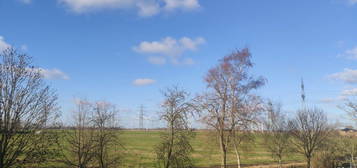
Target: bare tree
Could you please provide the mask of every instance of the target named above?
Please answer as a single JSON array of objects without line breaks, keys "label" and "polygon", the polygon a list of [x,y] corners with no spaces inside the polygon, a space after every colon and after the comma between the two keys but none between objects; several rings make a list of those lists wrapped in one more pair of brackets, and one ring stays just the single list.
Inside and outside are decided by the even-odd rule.
[{"label": "bare tree", "polygon": [[118,129],[116,116],[117,112],[115,105],[104,101],[99,101],[95,103],[93,118],[92,120],[94,125],[95,131],[95,142],[96,144],[95,157],[98,162],[99,168],[104,168],[117,167],[120,162],[120,156],[116,153],[119,147],[121,147],[118,136],[119,132]]},{"label": "bare tree", "polygon": [[95,141],[95,132],[90,116],[93,108],[91,103],[85,100],[78,100],[76,103],[76,110],[74,110],[74,121],[73,130],[65,130],[64,135],[65,142],[59,145],[61,146],[63,154],[63,161],[66,165],[70,167],[83,168],[87,168],[91,164],[93,164],[96,152],[95,151],[97,148]]},{"label": "bare tree", "polygon": [[[344,149],[347,154],[350,155],[352,165],[353,164],[355,163],[354,158],[354,154],[356,153],[357,149],[357,145],[355,142],[355,138],[356,138],[354,134],[350,135],[346,135],[346,136],[342,142],[345,144],[343,145],[347,148]],[[351,120],[357,123],[357,103],[356,99],[349,98],[351,99],[346,99],[346,102],[344,106],[340,108],[347,112],[348,115],[350,116]]]},{"label": "bare tree", "polygon": [[[255,110],[248,110],[252,104],[251,104],[250,100],[257,100],[252,91],[264,85],[265,81],[263,77],[255,78],[248,72],[253,66],[251,59],[251,55],[248,49],[244,49],[235,51],[221,60],[217,66],[209,70],[209,71],[205,78],[209,91],[196,99],[202,117],[202,121],[214,129],[219,140],[222,161],[220,167],[227,168],[227,153],[229,145],[232,141],[232,137],[238,132],[239,132],[243,125],[253,122],[251,119],[252,114],[258,112]],[[240,163],[238,152],[237,154],[237,163]]]},{"label": "bare tree", "polygon": [[40,145],[45,134],[39,132],[45,128],[46,121],[50,119],[55,113],[57,96],[43,80],[40,69],[33,66],[31,66],[31,57],[25,54],[20,54],[14,48],[9,48],[0,53],[0,137],[0,167],[4,168],[13,167],[21,167],[25,165],[25,163],[32,162],[37,158],[46,159],[43,153],[33,152],[36,151],[43,150],[42,148],[49,147],[46,145]]},{"label": "bare tree", "polygon": [[267,112],[267,120],[265,121],[265,125],[266,129],[264,133],[264,140],[266,145],[274,158],[277,159],[280,168],[282,167],[282,160],[284,155],[285,155],[289,148],[289,134],[288,123],[284,115],[281,111],[281,105],[279,104],[273,104],[273,102],[269,101],[266,108]]},{"label": "bare tree", "polygon": [[190,153],[194,150],[190,144],[189,140],[193,137],[193,133],[189,127],[188,116],[190,111],[190,106],[187,101],[188,94],[186,91],[178,89],[177,87],[172,87],[163,92],[165,98],[163,103],[161,106],[162,109],[161,118],[167,122],[167,131],[162,135],[160,144],[157,145],[155,150],[157,155],[158,164],[166,168],[185,168],[192,167],[192,162],[190,158]]},{"label": "bare tree", "polygon": [[231,109],[236,113],[229,113],[230,123],[230,127],[232,129],[230,133],[231,138],[230,142],[233,146],[237,161],[237,167],[240,168],[241,166],[241,153],[243,150],[247,150],[247,144],[254,141],[254,137],[251,131],[252,127],[259,125],[260,121],[259,117],[260,113],[263,109],[262,108],[262,103],[261,98],[255,95],[245,95],[244,99],[235,100],[237,98],[233,98],[236,102],[234,109]]},{"label": "bare tree", "polygon": [[308,168],[311,168],[311,160],[314,154],[318,149],[322,147],[324,143],[327,139],[330,134],[331,130],[327,122],[327,118],[322,110],[315,108],[305,108],[298,111],[297,116],[289,122],[290,133],[293,139],[291,141],[295,146],[298,152],[302,153],[305,156]]}]

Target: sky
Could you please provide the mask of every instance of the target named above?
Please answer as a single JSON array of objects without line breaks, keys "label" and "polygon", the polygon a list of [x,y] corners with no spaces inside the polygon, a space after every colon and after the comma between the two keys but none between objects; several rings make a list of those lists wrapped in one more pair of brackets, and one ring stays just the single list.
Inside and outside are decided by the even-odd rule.
[{"label": "sky", "polygon": [[63,122],[70,121],[75,99],[82,98],[94,101],[103,100],[111,102],[118,106],[122,127],[138,127],[139,106],[144,105],[145,127],[160,126],[157,115],[159,105],[162,100],[161,91],[173,85],[177,85],[189,91],[193,97],[206,89],[203,78],[209,69],[218,63],[220,59],[235,50],[249,46],[255,65],[251,72],[257,76],[263,76],[268,80],[267,84],[256,92],[260,96],[281,103],[286,112],[291,115],[301,106],[300,93],[300,81],[304,80],[307,102],[324,110],[330,120],[350,124],[348,116],[339,106],[343,105],[345,99],[357,95],[357,0],[188,0],[0,0],[0,51],[8,47],[15,47],[33,57],[34,65],[40,67],[47,83],[58,92]]}]

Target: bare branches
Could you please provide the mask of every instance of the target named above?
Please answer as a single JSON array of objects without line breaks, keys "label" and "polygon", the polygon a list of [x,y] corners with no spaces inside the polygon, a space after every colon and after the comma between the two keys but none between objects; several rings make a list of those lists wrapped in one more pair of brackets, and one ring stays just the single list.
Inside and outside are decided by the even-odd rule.
[{"label": "bare branches", "polygon": [[281,105],[279,104],[273,104],[273,102],[269,101],[266,108],[267,114],[267,120],[265,121],[265,125],[266,129],[264,132],[264,141],[272,155],[278,162],[280,168],[282,165],[282,161],[283,157],[286,153],[289,147],[289,136],[288,123],[286,119],[281,110]]},{"label": "bare branches", "polygon": [[62,160],[67,166],[72,167],[84,168],[92,166],[96,166],[102,168],[117,167],[121,160],[121,156],[117,153],[119,148],[122,148],[118,134],[119,134],[117,119],[117,112],[115,105],[104,101],[98,101],[94,103],[84,100],[78,100],[76,103],[76,110],[74,110],[74,117],[73,130],[65,130],[65,137],[66,143],[60,143],[63,154]]},{"label": "bare branches", "polygon": [[59,144],[62,148],[63,154],[63,161],[66,165],[70,167],[85,168],[92,164],[95,156],[95,149],[96,145],[95,140],[95,131],[92,125],[90,116],[92,111],[92,105],[87,101],[83,100],[79,100],[76,104],[76,110],[74,110],[74,130],[65,130],[65,142],[67,143]]},{"label": "bare branches", "polygon": [[166,121],[168,127],[166,132],[162,135],[161,139],[162,139],[161,143],[157,145],[155,150],[157,155],[158,165],[167,168],[185,168],[192,167],[192,162],[190,158],[190,154],[193,149],[188,141],[193,137],[193,131],[189,128],[188,119],[188,115],[190,114],[191,110],[190,104],[187,101],[188,94],[186,91],[178,89],[177,87],[172,87],[163,92],[164,98],[165,98],[161,106],[162,110],[161,114],[161,118]]},{"label": "bare branches", "polygon": [[15,49],[10,48],[0,53],[0,114],[0,167],[9,167],[20,164],[24,164],[25,160],[24,160],[30,152],[31,148],[34,144],[39,143],[38,140],[30,137],[37,131],[45,127],[47,121],[52,117],[57,106],[56,102],[57,98],[56,94],[45,84],[39,71],[39,70],[30,65],[31,61],[31,58],[25,54],[18,53]]},{"label": "bare branches", "polygon": [[95,102],[94,113],[92,120],[95,129],[95,144],[97,144],[95,152],[95,157],[97,161],[100,168],[104,168],[117,167],[120,162],[120,155],[112,153],[117,152],[117,151],[121,144],[120,145],[118,134],[118,130],[114,130],[113,128],[118,128],[117,123],[116,116],[118,111],[114,105],[105,101]]},{"label": "bare branches", "polygon": [[299,110],[295,119],[289,121],[289,127],[291,136],[294,138],[292,142],[296,147],[300,153],[301,153],[306,157],[308,168],[312,167],[311,166],[311,159],[315,151],[321,147],[330,134],[331,130],[327,122],[327,119],[325,115],[322,110],[315,108],[304,108],[306,109]]}]

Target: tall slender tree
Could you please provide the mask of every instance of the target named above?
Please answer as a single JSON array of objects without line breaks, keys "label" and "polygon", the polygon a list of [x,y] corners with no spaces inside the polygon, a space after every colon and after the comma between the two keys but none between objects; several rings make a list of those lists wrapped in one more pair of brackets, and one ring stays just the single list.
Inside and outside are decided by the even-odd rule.
[{"label": "tall slender tree", "polygon": [[188,117],[189,113],[192,111],[189,104],[187,100],[188,94],[185,90],[181,90],[177,87],[173,87],[168,89],[163,92],[164,100],[161,106],[162,110],[160,117],[167,123],[167,128],[166,132],[162,135],[160,144],[156,145],[156,152],[158,163],[160,167],[169,168],[187,168],[192,167],[192,163],[190,155],[193,150],[189,140],[193,137],[193,131],[189,128]]},{"label": "tall slender tree", "polygon": [[[237,50],[220,60],[218,65],[209,70],[205,78],[205,81],[207,85],[208,91],[200,96],[196,99],[203,122],[214,129],[218,138],[221,152],[221,168],[227,168],[227,155],[228,149],[233,138],[243,127],[241,126],[254,123],[255,115],[260,109],[251,107],[258,107],[257,103],[259,98],[252,92],[265,84],[265,79],[262,77],[254,78],[249,71],[253,67],[253,63],[251,61],[251,54],[247,48],[241,50]],[[237,160],[238,165],[240,160],[238,155]]]},{"label": "tall slender tree", "polygon": [[73,130],[65,130],[64,135],[65,135],[64,139],[66,140],[62,143],[58,143],[61,147],[62,151],[62,160],[68,167],[79,168],[86,168],[94,164],[94,160],[96,152],[97,147],[95,141],[95,132],[93,124],[91,122],[91,115],[93,107],[91,103],[85,100],[77,100],[76,103],[76,110],[73,111],[73,116],[74,122],[72,126]]},{"label": "tall slender tree", "polygon": [[289,135],[288,122],[285,117],[281,110],[281,105],[279,104],[274,104],[273,102],[269,101],[266,108],[267,114],[267,118],[265,122],[265,126],[264,139],[265,143],[272,155],[274,159],[278,160],[279,168],[283,167],[282,166],[282,161],[283,157],[287,152],[289,148]]},{"label": "tall slender tree", "polygon": [[94,141],[96,145],[95,154],[95,159],[97,160],[99,168],[105,168],[118,167],[122,157],[118,154],[118,150],[122,147],[119,137],[119,132],[117,120],[117,112],[116,106],[108,102],[103,101],[99,101],[94,103],[94,113],[92,117],[92,121],[94,125],[95,133]]}]

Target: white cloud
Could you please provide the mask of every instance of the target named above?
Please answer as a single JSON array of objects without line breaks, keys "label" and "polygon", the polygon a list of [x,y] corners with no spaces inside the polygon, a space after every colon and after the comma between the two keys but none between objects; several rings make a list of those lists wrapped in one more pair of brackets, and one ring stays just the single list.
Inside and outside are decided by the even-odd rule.
[{"label": "white cloud", "polygon": [[155,56],[150,56],[149,58],[148,56],[148,61],[153,64],[161,65],[166,63],[166,58],[165,57]]},{"label": "white cloud", "polygon": [[186,58],[183,62],[183,64],[189,65],[193,65],[195,63],[193,59],[191,58]]},{"label": "white cloud", "polygon": [[68,80],[69,78],[69,76],[63,72],[58,69],[48,69],[38,68],[38,69],[45,79],[55,79]]},{"label": "white cloud", "polygon": [[27,51],[28,50],[28,46],[24,44],[25,45],[21,45],[20,48],[22,51]]},{"label": "white cloud", "polygon": [[329,75],[329,78],[337,80],[340,80],[346,83],[351,84],[357,84],[357,70],[349,69],[350,68],[345,68],[343,72],[340,72]]},{"label": "white cloud", "polygon": [[139,11],[138,12],[139,15],[142,16],[146,17],[147,16],[152,16],[158,14],[160,12],[160,8],[159,4],[150,2],[146,2],[142,1],[144,2],[138,2],[136,6],[137,6]]},{"label": "white cloud", "polygon": [[21,2],[25,4],[31,4],[32,2],[32,0],[18,0]]},{"label": "white cloud", "polygon": [[163,0],[165,3],[165,7],[163,7],[167,10],[171,10],[179,8],[184,9],[195,9],[200,7],[200,5],[198,1],[199,0]]},{"label": "white cloud", "polygon": [[95,10],[111,8],[127,8],[132,6],[133,4],[133,0],[57,0],[61,3],[64,4],[74,12],[79,13],[83,13]]},{"label": "white cloud", "polygon": [[167,62],[168,59],[170,63],[175,64],[187,64],[185,63],[192,64],[193,62],[192,58],[188,58],[182,61],[181,57],[184,52],[187,51],[193,51],[197,50],[199,45],[205,43],[205,39],[201,37],[200,37],[193,39],[186,37],[180,38],[182,39],[177,40],[171,37],[167,37],[159,41],[145,41],[141,42],[138,46],[134,46],[133,48],[136,52],[144,54],[152,54],[159,55],[161,56],[157,56],[153,57],[153,56],[149,57],[149,62],[156,64],[163,64]]},{"label": "white cloud", "polygon": [[0,52],[10,47],[12,46],[6,42],[4,37],[0,36]]},{"label": "white cloud", "polygon": [[[353,48],[345,51],[343,54],[339,54],[340,57],[343,57],[349,59],[357,60],[357,46]],[[357,3],[357,0],[356,1]]]},{"label": "white cloud", "polygon": [[195,9],[200,7],[198,0],[57,0],[62,4],[66,6],[72,11],[76,13],[85,13],[98,10],[111,9],[133,9],[137,10],[138,14],[141,16],[150,16],[166,11],[170,10],[171,11],[177,9],[190,10]]},{"label": "white cloud", "polygon": [[139,78],[141,79],[137,79],[133,81],[133,85],[138,86],[142,86],[154,84],[156,81],[152,79],[146,78]]},{"label": "white cloud", "polygon": [[354,5],[357,4],[357,0],[348,0],[348,2],[350,5]]},{"label": "white cloud", "polygon": [[327,103],[325,104],[333,103],[337,100],[333,98],[324,98],[319,101],[322,103]]},{"label": "white cloud", "polygon": [[353,88],[351,89],[347,89],[342,91],[341,95],[346,97],[349,96],[357,96],[357,88]]},{"label": "white cloud", "polygon": [[[4,51],[5,49],[13,47],[13,46],[6,42],[4,37],[2,36],[0,36],[0,52]],[[28,50],[28,46],[24,44],[20,46],[20,48],[22,51],[26,51]]]}]

